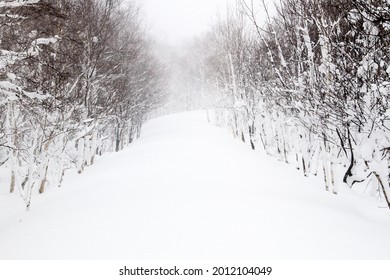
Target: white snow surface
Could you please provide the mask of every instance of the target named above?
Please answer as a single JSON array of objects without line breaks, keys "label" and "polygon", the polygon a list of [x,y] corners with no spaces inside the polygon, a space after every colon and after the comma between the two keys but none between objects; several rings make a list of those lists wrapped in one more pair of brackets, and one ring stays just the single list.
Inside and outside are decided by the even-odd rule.
[{"label": "white snow surface", "polygon": [[390,210],[378,207],[382,203],[366,195],[358,195],[344,186],[337,196],[325,191],[321,178],[315,177],[306,178],[291,166],[260,153],[250,150],[249,146],[232,137],[229,131],[207,124],[205,112],[191,112],[165,116],[148,121],[144,126],[141,138],[122,152],[109,154],[99,158],[96,164],[80,175],[74,172],[67,173],[63,188],[49,190],[46,194],[34,197],[31,210],[26,213],[18,195],[7,194],[5,185],[0,180],[0,259],[162,259],[166,260],[256,259],[390,259]]}]

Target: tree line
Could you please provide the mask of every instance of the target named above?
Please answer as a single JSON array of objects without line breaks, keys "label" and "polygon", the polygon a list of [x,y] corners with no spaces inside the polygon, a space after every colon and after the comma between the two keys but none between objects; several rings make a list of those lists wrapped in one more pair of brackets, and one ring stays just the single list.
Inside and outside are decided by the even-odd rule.
[{"label": "tree line", "polygon": [[207,45],[196,49],[202,53],[198,58],[202,65],[202,77],[206,77],[203,82],[210,89],[209,106],[216,108],[215,122],[230,128],[234,136],[248,143],[252,149],[263,149],[267,153],[296,166],[305,176],[323,174],[325,189],[337,194],[341,183],[345,183],[350,187],[382,198],[390,209],[389,167],[390,151],[390,6],[387,0],[281,0],[273,14],[265,0],[238,0],[236,6],[230,9],[226,16],[220,16],[209,33],[198,39],[194,46]]},{"label": "tree line", "polygon": [[29,208],[34,190],[42,194],[47,186],[60,187],[66,170],[75,166],[80,174],[88,166],[94,164],[95,156],[110,151],[119,151],[129,144],[140,135],[141,127],[149,112],[161,105],[164,99],[164,68],[152,54],[152,42],[148,37],[138,8],[133,2],[117,0],[30,0],[26,1],[0,1],[0,165],[7,165],[10,171],[9,178],[9,192],[19,192]]}]

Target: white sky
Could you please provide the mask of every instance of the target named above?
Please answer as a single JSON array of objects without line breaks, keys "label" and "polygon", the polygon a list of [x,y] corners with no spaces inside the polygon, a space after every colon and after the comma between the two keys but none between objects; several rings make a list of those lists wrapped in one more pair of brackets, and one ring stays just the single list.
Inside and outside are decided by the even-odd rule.
[{"label": "white sky", "polygon": [[138,0],[146,16],[147,22],[151,29],[152,34],[171,43],[176,44],[182,42],[185,38],[190,38],[207,30],[216,14],[219,9],[225,10],[228,2],[234,3],[234,0]]}]

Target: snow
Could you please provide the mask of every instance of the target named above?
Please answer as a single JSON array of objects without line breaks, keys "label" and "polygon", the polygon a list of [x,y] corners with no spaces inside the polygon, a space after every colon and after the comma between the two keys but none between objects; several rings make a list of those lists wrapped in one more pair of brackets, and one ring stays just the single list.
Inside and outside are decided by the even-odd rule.
[{"label": "snow", "polygon": [[21,54],[16,52],[4,50],[0,50],[0,69],[1,69],[9,65],[11,65],[15,63],[19,59],[23,57]]},{"label": "snow", "polygon": [[8,79],[12,81],[15,81],[17,77],[16,76],[16,75],[12,73],[8,73],[6,74]]},{"label": "snow", "polygon": [[361,16],[358,10],[356,9],[352,9],[348,14],[348,18],[351,22],[356,24],[361,18]]},{"label": "snow", "polygon": [[16,92],[20,92],[20,88],[14,84],[9,81],[0,81],[0,91],[1,93],[7,95],[4,97],[2,97],[2,99],[0,102],[0,106],[6,104],[10,101],[17,100]]},{"label": "snow", "polygon": [[96,119],[92,118],[88,118],[88,119],[83,120],[83,123],[90,123],[94,121]]},{"label": "snow", "polygon": [[23,91],[24,95],[25,95],[30,98],[33,99],[37,99],[42,101],[43,100],[50,98],[52,96],[49,94],[44,94],[40,92],[33,92]]},{"label": "snow", "polygon": [[0,1],[0,8],[3,7],[18,7],[26,5],[38,3],[40,0],[17,0],[13,1]]},{"label": "snow", "polygon": [[207,124],[205,111],[169,115],[148,121],[144,126],[142,137],[122,152],[105,155],[80,175],[73,171],[66,175],[63,187],[34,198],[29,212],[25,212],[20,197],[6,193],[4,174],[0,172],[0,208],[0,259],[188,259],[388,259],[390,255],[390,210],[378,206],[382,204],[374,198],[357,194],[345,186],[341,187],[337,196],[323,190],[322,178],[316,177],[305,178],[299,171],[258,151],[252,151],[249,146],[231,137],[229,131]]},{"label": "snow", "polygon": [[48,38],[39,38],[35,40],[36,44],[38,45],[42,45],[55,44],[58,40],[59,39],[55,37],[52,37]]},{"label": "snow", "polygon": [[8,81],[0,81],[0,87],[5,90],[9,90],[18,91],[20,90],[20,88],[14,84]]}]

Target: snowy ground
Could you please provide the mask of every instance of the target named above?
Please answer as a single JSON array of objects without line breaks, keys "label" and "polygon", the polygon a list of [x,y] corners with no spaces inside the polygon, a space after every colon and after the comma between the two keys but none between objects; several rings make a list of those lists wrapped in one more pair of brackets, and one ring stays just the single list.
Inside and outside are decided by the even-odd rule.
[{"label": "snowy ground", "polygon": [[0,203],[0,259],[345,259],[390,259],[390,210],[378,208],[379,202],[366,196],[360,196],[343,187],[337,197],[323,190],[321,178],[305,178],[292,167],[260,153],[251,151],[248,146],[236,140],[225,130],[208,125],[203,111],[171,115],[152,120],[145,125],[141,139],[122,152],[104,156],[82,175],[68,173],[63,188],[51,191],[34,199],[31,212],[25,213],[20,198],[6,194],[6,187],[1,184]]}]

